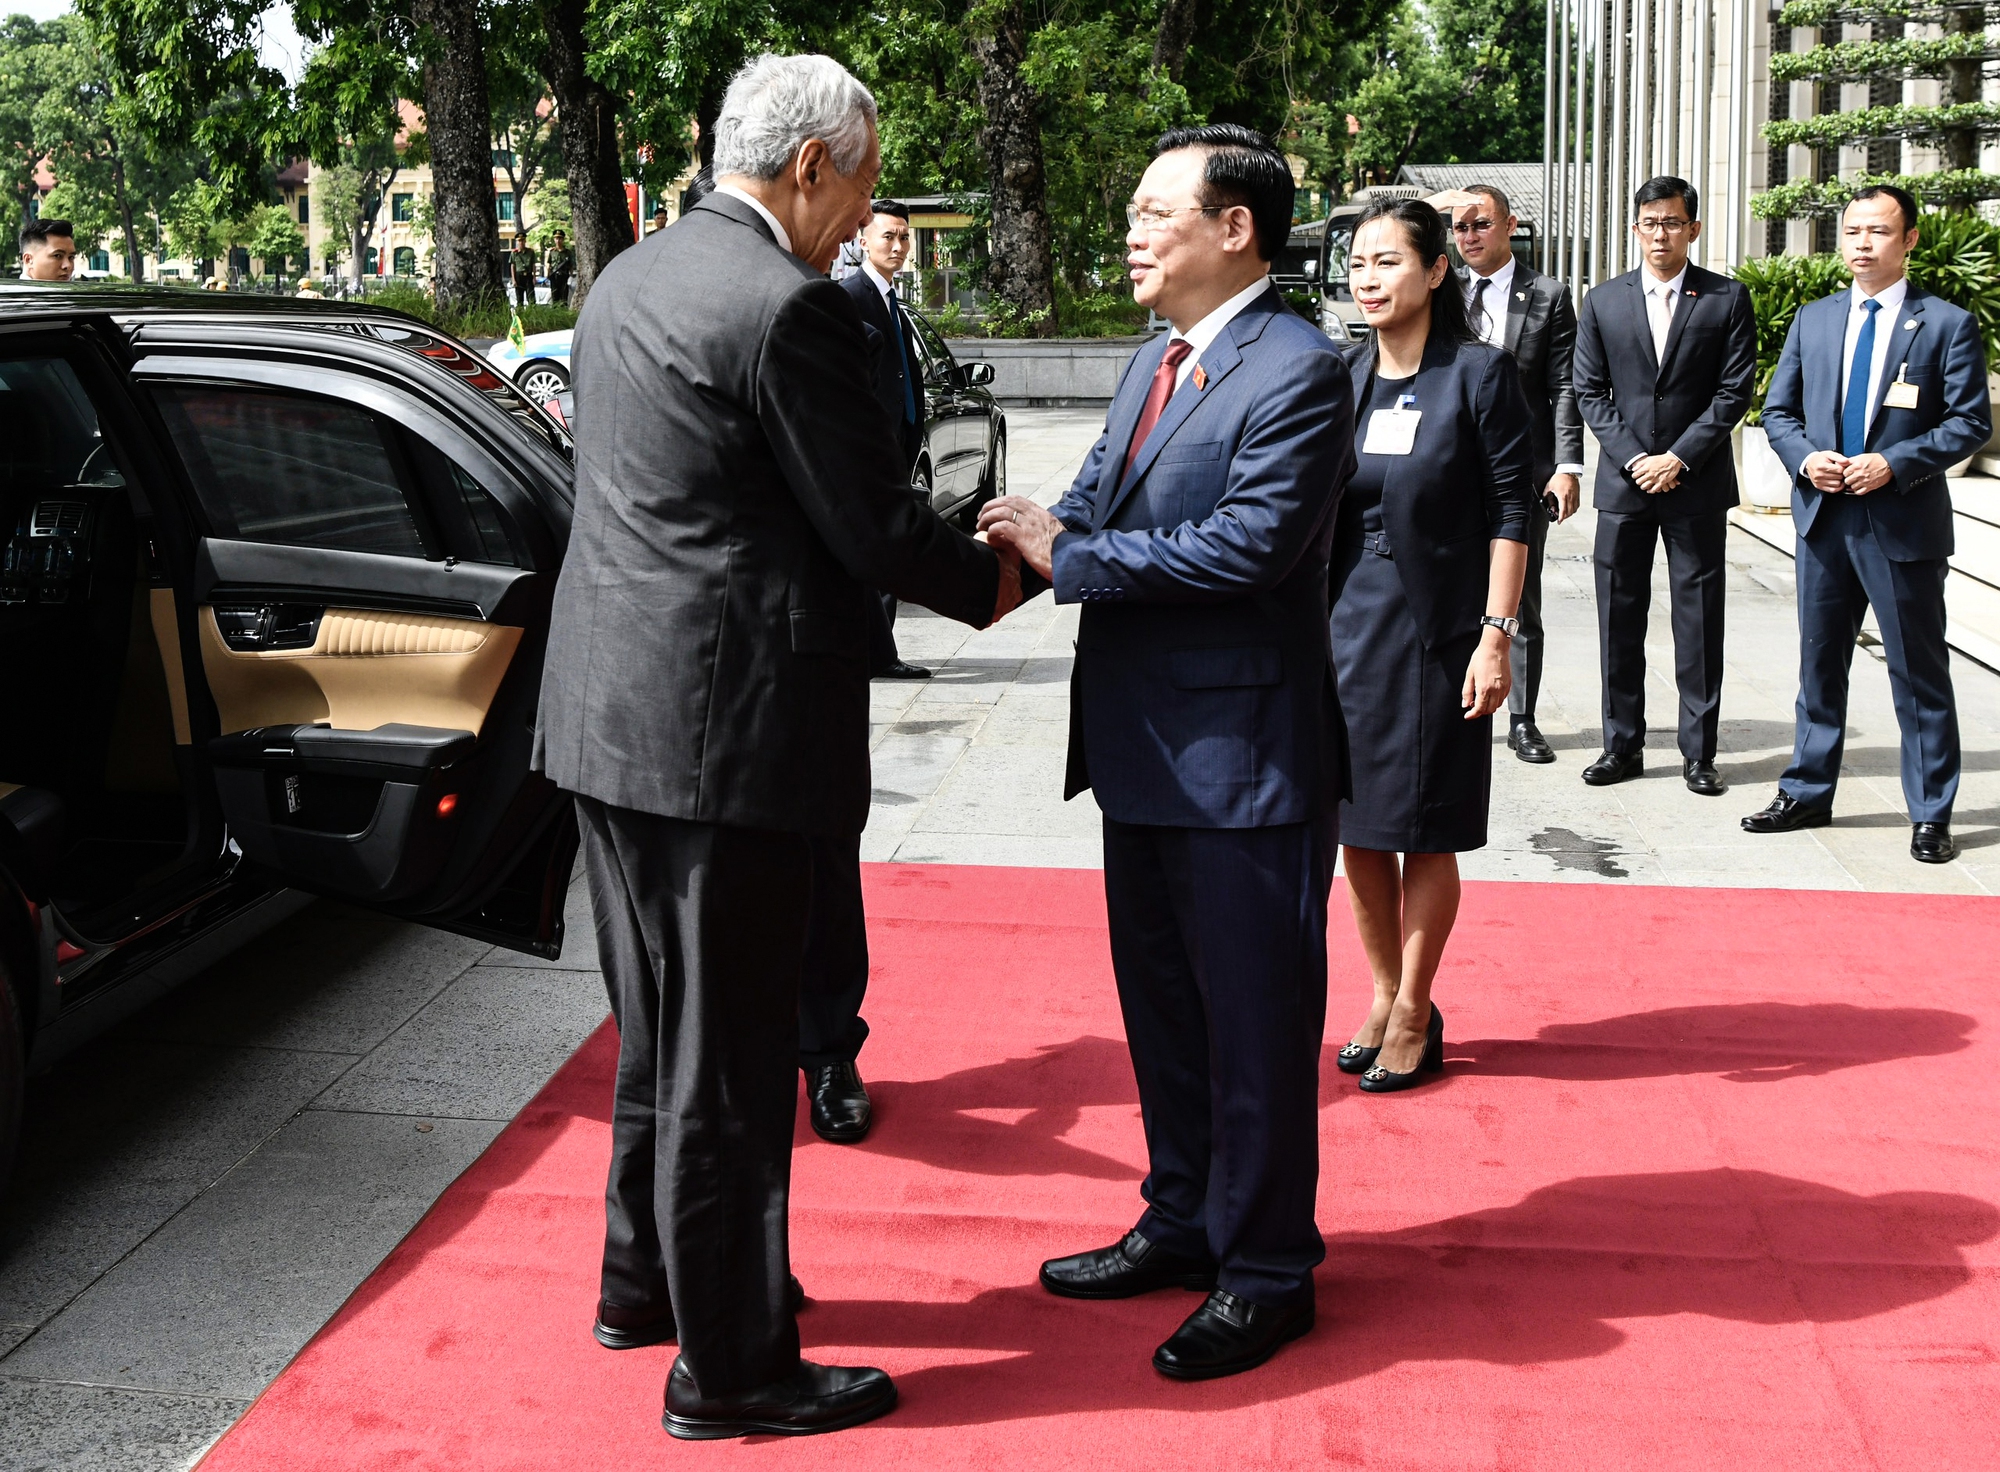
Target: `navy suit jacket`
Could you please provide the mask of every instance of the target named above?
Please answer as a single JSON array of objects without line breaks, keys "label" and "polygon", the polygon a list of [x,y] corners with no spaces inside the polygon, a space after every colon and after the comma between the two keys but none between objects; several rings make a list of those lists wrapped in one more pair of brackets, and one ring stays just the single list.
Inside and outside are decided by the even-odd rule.
[{"label": "navy suit jacket", "polygon": [[[1892,561],[1915,561],[1948,557],[1954,552],[1953,513],[1944,470],[1978,451],[1992,436],[1984,347],[1974,318],[1962,309],[1911,285],[1893,324],[1877,320],[1877,331],[1888,330],[1890,341],[1865,448],[1885,457],[1895,475],[1890,484],[1864,498],[1877,541]],[[1795,317],[1768,392],[1761,420],[1771,447],[1793,478],[1793,514],[1800,535],[1809,534],[1823,497],[1800,473],[1804,460],[1816,450],[1838,450],[1845,334],[1852,293],[1849,289],[1803,307]],[[1887,408],[1883,400],[1899,372],[1918,389],[1916,409]]]},{"label": "navy suit jacket", "polygon": [[[1644,296],[1645,268],[1623,274],[1590,291],[1582,301],[1574,354],[1575,392],[1581,415],[1601,443],[1593,499],[1598,510],[1627,514],[1650,513],[1669,520],[1725,511],[1740,500],[1729,436],[1751,405],[1756,373],[1756,326],[1749,296],[1742,284],[1690,264],[1666,340],[1664,360],[1656,359]],[[1644,492],[1624,469],[1636,455],[1673,452],[1688,467],[1674,490],[1655,495]]]},{"label": "navy suit jacket", "polygon": [[[1389,459],[1382,503],[1383,521],[1397,573],[1425,648],[1478,634],[1486,603],[1492,539],[1527,542],[1533,499],[1538,492],[1530,411],[1511,355],[1481,342],[1456,343],[1435,334],[1427,341],[1418,375],[1403,392],[1413,394],[1421,415],[1411,455]],[[1360,402],[1377,367],[1373,343],[1347,350],[1355,402]],[[1390,407],[1377,399],[1372,409]]]},{"label": "navy suit jacket", "polygon": [[[914,377],[923,361],[905,326],[902,355],[897,352],[896,329],[882,295],[865,269],[857,269],[839,282],[855,302],[864,323],[871,333],[871,344],[880,347],[871,357],[872,387],[896,431],[907,462],[899,470],[907,475],[914,466],[922,444],[926,400],[924,386]],[[906,418],[906,409],[913,400],[917,417],[914,423]]]},{"label": "navy suit jacket", "polygon": [[1084,603],[1077,642],[1066,798],[1091,787],[1106,816],[1127,823],[1209,828],[1259,827],[1307,821],[1330,809],[1347,788],[1344,731],[1335,690],[1328,623],[1327,578],[1336,507],[1354,465],[1353,390],[1332,343],[1269,290],[1228,323],[1172,397],[1127,474],[1119,473],[1167,339],[1144,346],[1127,366],[1102,433],[1055,513],[1070,531],[1056,540],[1053,567],[1056,601]]}]

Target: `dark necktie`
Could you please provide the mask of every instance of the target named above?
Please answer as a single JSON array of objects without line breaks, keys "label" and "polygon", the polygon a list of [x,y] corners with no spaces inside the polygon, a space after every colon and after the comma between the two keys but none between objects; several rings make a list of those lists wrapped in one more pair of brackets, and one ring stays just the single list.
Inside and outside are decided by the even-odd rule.
[{"label": "dark necktie", "polygon": [[1484,276],[1477,278],[1470,306],[1471,327],[1483,340],[1487,338],[1489,321],[1484,303],[1484,295],[1491,281]]},{"label": "dark necktie", "polygon": [[1176,388],[1178,367],[1192,353],[1192,344],[1183,338],[1169,342],[1162,360],[1155,372],[1141,415],[1135,427],[1120,475],[1121,484],[1158,421],[1166,404]]},{"label": "dark necktie", "polygon": [[1862,302],[1866,316],[1857,337],[1848,372],[1849,378],[1841,422],[1841,453],[1850,456],[1862,454],[1865,448],[1869,391],[1875,340],[1876,315],[1880,308],[1880,302],[1871,298]]},{"label": "dark necktie", "polygon": [[912,425],[917,421],[917,415],[905,335],[906,329],[900,302],[892,286],[886,297],[892,327],[903,372],[905,422]]}]

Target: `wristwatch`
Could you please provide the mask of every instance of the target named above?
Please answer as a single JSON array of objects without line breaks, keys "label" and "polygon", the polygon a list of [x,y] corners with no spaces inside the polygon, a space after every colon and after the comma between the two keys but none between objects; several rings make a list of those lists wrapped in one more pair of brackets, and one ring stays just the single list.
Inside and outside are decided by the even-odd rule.
[{"label": "wristwatch", "polygon": [[1480,622],[1481,627],[1491,627],[1499,630],[1510,640],[1516,637],[1520,628],[1520,620],[1516,617],[1505,617],[1486,615],[1481,617]]}]

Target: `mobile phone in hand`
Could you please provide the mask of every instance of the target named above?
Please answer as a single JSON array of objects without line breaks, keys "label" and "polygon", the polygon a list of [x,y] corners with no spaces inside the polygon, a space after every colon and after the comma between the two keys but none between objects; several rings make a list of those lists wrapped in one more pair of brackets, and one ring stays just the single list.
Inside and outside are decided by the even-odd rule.
[{"label": "mobile phone in hand", "polygon": [[1560,501],[1557,495],[1551,492],[1543,492],[1542,500],[1551,521],[1560,519]]}]

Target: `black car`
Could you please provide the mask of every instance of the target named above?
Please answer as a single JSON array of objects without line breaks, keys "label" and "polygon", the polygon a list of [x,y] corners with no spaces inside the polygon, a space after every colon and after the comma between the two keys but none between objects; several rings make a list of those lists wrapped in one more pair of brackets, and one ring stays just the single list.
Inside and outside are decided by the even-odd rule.
[{"label": "black car", "polygon": [[0,1182],[17,1138],[23,1078],[298,906],[304,890],[550,957],[561,949],[562,904],[577,841],[572,805],[528,767],[550,603],[572,513],[568,434],[462,345],[404,316],[363,306],[108,288],[4,284],[0,290],[0,662],[8,704],[0,723]]}]

